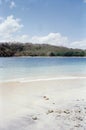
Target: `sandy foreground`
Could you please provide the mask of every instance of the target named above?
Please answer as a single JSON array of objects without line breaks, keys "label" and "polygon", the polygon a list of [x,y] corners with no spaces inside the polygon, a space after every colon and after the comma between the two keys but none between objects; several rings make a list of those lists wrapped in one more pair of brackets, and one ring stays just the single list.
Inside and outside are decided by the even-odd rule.
[{"label": "sandy foreground", "polygon": [[0,83],[0,130],[86,130],[86,79],[82,78],[83,79],[71,79],[53,80],[49,80],[33,82],[14,82]]}]

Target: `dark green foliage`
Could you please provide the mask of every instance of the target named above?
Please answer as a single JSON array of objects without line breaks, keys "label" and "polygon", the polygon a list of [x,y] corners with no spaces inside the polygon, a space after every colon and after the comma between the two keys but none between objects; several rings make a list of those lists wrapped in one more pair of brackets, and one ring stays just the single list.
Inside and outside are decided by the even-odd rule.
[{"label": "dark green foliage", "polygon": [[25,43],[26,44],[18,43],[0,43],[0,57],[4,57],[17,56],[86,56],[86,50],[76,49],[70,49],[65,47],[51,46],[53,45],[43,44],[39,44]]}]

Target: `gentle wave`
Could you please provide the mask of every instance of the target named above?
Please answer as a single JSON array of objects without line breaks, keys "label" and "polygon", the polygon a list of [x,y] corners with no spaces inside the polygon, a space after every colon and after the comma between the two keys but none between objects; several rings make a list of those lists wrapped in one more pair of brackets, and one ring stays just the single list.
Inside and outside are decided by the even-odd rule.
[{"label": "gentle wave", "polygon": [[60,80],[66,80],[79,79],[86,79],[86,77],[72,76],[68,76],[70,77],[58,77],[46,78],[32,79],[27,79],[23,78],[19,79],[14,79],[10,80],[0,81],[0,83],[9,82],[16,82],[23,83],[36,82],[43,81],[47,81]]},{"label": "gentle wave", "polygon": [[54,78],[50,78],[44,79],[46,78],[43,79],[39,79],[29,80],[19,81],[22,82],[33,82],[44,81],[57,80],[61,80],[74,79],[86,79],[86,77],[52,77]]}]

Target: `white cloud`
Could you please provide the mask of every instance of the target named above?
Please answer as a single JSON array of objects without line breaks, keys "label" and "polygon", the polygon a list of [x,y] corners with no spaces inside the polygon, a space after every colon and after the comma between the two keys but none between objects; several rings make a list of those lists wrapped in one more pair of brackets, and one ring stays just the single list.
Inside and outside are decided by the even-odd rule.
[{"label": "white cloud", "polygon": [[20,25],[20,20],[19,19],[15,19],[13,16],[13,15],[9,16],[4,20],[4,21],[0,23],[0,37],[3,39],[0,39],[1,40],[5,40],[5,38],[11,38],[13,34],[21,29],[23,25],[21,23]]},{"label": "white cloud", "polygon": [[70,42],[70,47],[73,48],[75,48],[86,49],[86,39],[79,41],[75,41],[71,43]]},{"label": "white cloud", "polygon": [[10,7],[12,10],[15,6],[16,8],[16,5],[14,1],[11,1],[10,3]]},{"label": "white cloud", "polygon": [[64,36],[63,36],[59,33],[49,33],[48,35],[44,36],[33,36],[31,39],[32,42],[35,43],[46,43],[54,45],[61,45],[66,46],[64,45],[68,43],[68,38]]}]

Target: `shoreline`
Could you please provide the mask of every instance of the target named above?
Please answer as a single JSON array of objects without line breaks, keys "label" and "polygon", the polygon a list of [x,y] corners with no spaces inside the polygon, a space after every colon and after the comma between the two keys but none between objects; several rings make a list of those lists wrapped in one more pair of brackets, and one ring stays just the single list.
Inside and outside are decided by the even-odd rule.
[{"label": "shoreline", "polygon": [[86,56],[11,56],[9,57],[0,57],[1,58],[86,58]]},{"label": "shoreline", "polygon": [[14,83],[15,82],[22,83],[26,82],[24,83],[35,82],[45,81],[49,81],[62,80],[71,80],[75,79],[73,80],[78,79],[86,79],[86,76],[63,76],[59,77],[50,77],[46,78],[48,77],[42,78],[33,78],[35,79],[24,78],[12,79],[1,81],[0,80],[0,84],[3,83],[8,83],[13,82]]}]

